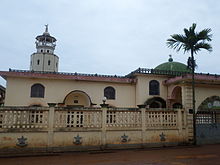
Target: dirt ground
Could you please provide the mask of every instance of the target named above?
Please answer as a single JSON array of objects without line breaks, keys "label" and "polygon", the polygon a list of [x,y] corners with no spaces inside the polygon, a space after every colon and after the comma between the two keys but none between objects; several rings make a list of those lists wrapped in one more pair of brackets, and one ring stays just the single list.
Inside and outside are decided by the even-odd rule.
[{"label": "dirt ground", "polygon": [[121,150],[114,150],[108,151],[110,150],[100,152],[100,151],[94,152],[96,151],[90,152],[83,152],[61,153],[57,154],[48,156],[38,156],[18,157],[14,157],[0,158],[0,165],[220,165],[220,144],[215,145],[208,145],[200,146],[192,147],[194,146],[184,147],[159,148],[143,149]]}]

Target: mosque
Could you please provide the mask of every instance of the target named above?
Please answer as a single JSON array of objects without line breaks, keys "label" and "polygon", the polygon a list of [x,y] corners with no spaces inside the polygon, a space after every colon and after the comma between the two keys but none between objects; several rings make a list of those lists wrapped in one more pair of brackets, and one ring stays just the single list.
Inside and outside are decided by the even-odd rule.
[{"label": "mosque", "polygon": [[[43,34],[36,37],[36,51],[31,55],[30,66],[30,70],[19,70],[9,69],[9,71],[0,71],[0,76],[6,80],[5,99],[4,106],[48,106],[48,103],[54,103],[59,107],[99,107],[104,102],[110,107],[120,107],[135,108],[141,105],[147,108],[192,108],[191,70],[185,64],[173,61],[171,55],[168,61],[159,65],[153,69],[139,68],[124,76],[91,74],[71,73],[58,72],[59,62],[59,57],[54,53],[56,45],[56,38],[50,35],[48,31],[48,27],[47,25],[45,31]],[[195,73],[195,80],[196,104],[196,110],[216,109],[220,109],[220,76],[218,75]]]}]

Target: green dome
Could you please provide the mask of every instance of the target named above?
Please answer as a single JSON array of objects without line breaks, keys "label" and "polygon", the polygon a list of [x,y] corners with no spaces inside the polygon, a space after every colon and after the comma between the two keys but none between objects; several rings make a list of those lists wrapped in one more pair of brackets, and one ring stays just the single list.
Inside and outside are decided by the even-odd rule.
[{"label": "green dome", "polygon": [[173,60],[171,56],[170,57],[168,61],[170,62],[166,62],[161,64],[154,68],[157,70],[173,71],[182,72],[189,72],[192,71],[188,68],[186,67],[188,66],[182,63],[177,62],[173,62]]}]

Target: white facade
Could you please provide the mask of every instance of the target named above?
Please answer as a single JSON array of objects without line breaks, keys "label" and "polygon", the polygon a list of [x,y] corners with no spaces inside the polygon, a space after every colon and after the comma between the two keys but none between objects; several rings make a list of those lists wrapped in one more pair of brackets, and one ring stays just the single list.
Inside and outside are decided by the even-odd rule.
[{"label": "white facade", "polygon": [[43,34],[36,37],[36,46],[37,52],[31,55],[30,68],[31,71],[37,71],[54,72],[58,72],[58,66],[59,58],[56,54],[55,56],[54,52],[56,44],[56,39],[49,34],[48,29],[48,25],[46,25],[46,28],[44,33]]},{"label": "white facade", "polygon": [[37,71],[54,72],[58,72],[58,68],[59,58],[57,55],[48,53],[34,53],[31,55],[31,59],[30,70]]}]

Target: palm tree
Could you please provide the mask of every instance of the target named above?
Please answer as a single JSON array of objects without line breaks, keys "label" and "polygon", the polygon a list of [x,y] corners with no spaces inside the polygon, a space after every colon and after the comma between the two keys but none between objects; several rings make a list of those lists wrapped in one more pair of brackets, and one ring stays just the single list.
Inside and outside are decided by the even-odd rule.
[{"label": "palm tree", "polygon": [[202,49],[204,49],[210,52],[212,51],[212,47],[208,42],[212,40],[212,34],[210,34],[211,30],[210,28],[205,29],[199,32],[195,32],[196,25],[194,22],[190,28],[189,26],[189,29],[184,28],[184,34],[177,34],[171,35],[171,38],[167,40],[167,46],[176,50],[176,51],[180,51],[181,49],[185,52],[183,53],[189,52],[191,53],[191,57],[189,59],[188,63],[192,64],[191,65],[192,73],[192,91],[193,111],[193,117],[194,139],[194,143],[196,146],[196,124],[195,105],[195,81],[194,77],[195,69],[195,63],[194,54],[196,54]]}]

